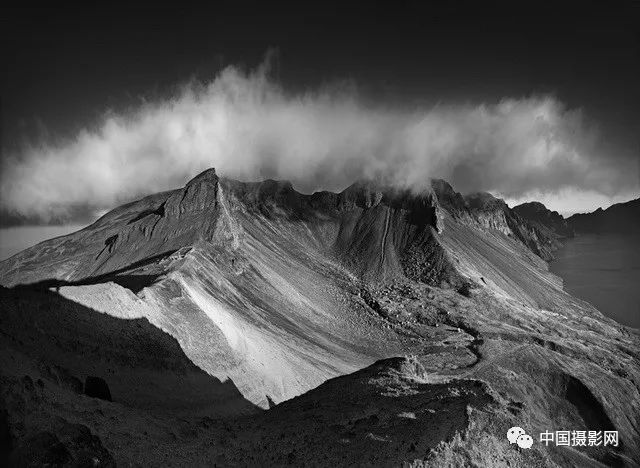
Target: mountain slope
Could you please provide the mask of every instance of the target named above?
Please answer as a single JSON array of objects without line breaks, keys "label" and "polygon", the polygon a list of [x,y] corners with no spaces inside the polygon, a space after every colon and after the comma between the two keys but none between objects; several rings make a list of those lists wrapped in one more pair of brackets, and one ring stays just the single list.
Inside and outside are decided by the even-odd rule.
[{"label": "mountain slope", "polygon": [[[446,182],[435,180],[424,193],[360,182],[339,193],[298,194],[288,182],[245,183],[223,178],[210,169],[183,187],[119,207],[81,231],[34,246],[0,264],[3,303],[2,342],[7,354],[33,364],[4,371],[10,428],[19,444],[30,430],[14,431],[14,426],[35,427],[29,411],[40,414],[38,421],[55,420],[55,411],[71,415],[98,435],[120,464],[139,459],[153,465],[166,461],[148,445],[160,439],[176,463],[216,462],[214,455],[243,464],[256,463],[268,439],[276,464],[301,456],[311,464],[322,465],[328,450],[348,457],[335,463],[352,463],[392,439],[393,452],[382,451],[388,465],[424,458],[437,465],[443,462],[489,464],[479,446],[491,445],[501,463],[519,464],[524,460],[580,466],[588,463],[640,460],[640,375],[639,336],[563,292],[561,280],[549,272],[546,261],[557,238],[488,194],[460,195]],[[127,393],[127,379],[114,379],[113,402],[99,404],[105,419],[89,410],[92,401],[81,400],[61,387],[22,416],[16,395],[24,372],[38,378],[41,360],[66,368],[70,374],[84,375],[88,369],[60,357],[54,343],[65,343],[64,330],[55,330],[55,319],[48,319],[54,352],[43,353],[21,344],[38,338],[45,315],[59,313],[45,304],[64,301],[89,309],[88,317],[101,314],[132,324],[143,319],[176,341],[187,359],[229,392],[229,405],[212,397],[205,423],[202,412],[186,408],[180,420],[160,404],[152,413],[121,396]],[[364,430],[350,428],[353,421],[337,421],[337,414],[353,412],[358,398],[369,399],[370,388],[356,383],[365,374],[367,381],[397,372],[396,364],[358,371],[381,359],[411,355],[426,373],[409,373],[387,391],[408,387],[428,395],[441,384],[444,393],[475,389],[466,418],[411,450],[392,437],[394,401],[379,400],[385,418],[368,420],[368,409],[361,416]],[[526,455],[503,445],[506,428],[525,422],[532,433],[548,429],[614,427],[626,436],[622,448],[551,453],[538,446]],[[331,447],[303,441],[316,433],[306,411],[316,405],[341,437],[323,437]],[[407,397],[400,412],[413,413],[418,422],[443,421],[455,405],[427,408]],[[18,315],[7,312],[20,297],[35,300]],[[150,440],[126,437],[147,425],[154,435]],[[100,319],[88,319],[96,328],[85,327],[85,336],[102,333]],[[353,394],[333,413],[337,397],[353,388]],[[112,379],[104,366],[89,364],[108,383]],[[114,348],[99,345],[105,361],[113,359]],[[169,434],[177,423],[188,435],[174,439]],[[309,448],[290,455],[292,439]],[[247,411],[276,405],[260,415],[243,416]],[[283,439],[271,438],[269,428],[282,428]],[[237,437],[230,443],[229,423]],[[220,418],[234,414],[233,424]],[[414,386],[416,378],[428,387]],[[326,385],[326,380],[347,374]]]},{"label": "mountain slope", "polygon": [[513,210],[518,215],[534,224],[538,229],[547,230],[561,238],[566,237],[572,237],[574,232],[567,222],[558,212],[549,210],[541,202],[528,202],[514,207]]},{"label": "mountain slope", "polygon": [[[433,197],[415,199],[394,191],[374,192],[366,185],[354,185],[340,194],[319,193],[309,196],[296,193],[290,184],[281,182],[243,183],[219,178],[211,169],[192,180],[182,189],[143,199],[110,212],[88,228],[74,234],[42,243],[3,262],[3,284],[34,283],[41,287],[85,285],[85,294],[76,294],[73,298],[88,305],[93,293],[90,285],[109,281],[136,291],[145,299],[141,314],[177,339],[193,362],[220,379],[231,378],[251,401],[266,407],[269,399],[278,402],[312,388],[329,377],[350,371],[401,349],[398,339],[389,339],[384,329],[352,344],[353,331],[368,327],[364,303],[345,286],[356,278],[379,281],[402,277],[407,251],[433,244],[412,274],[419,276],[428,268],[431,281],[445,279],[447,263],[430,230],[430,219],[421,214],[433,215]],[[111,303],[91,305],[108,313]]]}]

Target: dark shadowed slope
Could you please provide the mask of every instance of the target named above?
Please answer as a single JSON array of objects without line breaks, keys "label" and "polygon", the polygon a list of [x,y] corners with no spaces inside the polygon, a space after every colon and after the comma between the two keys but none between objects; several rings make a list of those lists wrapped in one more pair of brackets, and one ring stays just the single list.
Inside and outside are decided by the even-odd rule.
[{"label": "dark shadowed slope", "polygon": [[175,339],[153,326],[145,319],[119,319],[95,311],[48,291],[0,289],[0,412],[10,455],[5,461],[10,466],[112,466],[122,449],[135,454],[139,439],[152,430],[154,422],[145,415],[152,414],[177,421],[195,413],[217,417],[258,412],[258,408],[245,400],[231,380],[222,382],[199,369],[187,358]]},{"label": "dark shadowed slope", "polygon": [[[36,373],[61,386],[81,393],[86,379],[92,376],[106,381],[113,401],[128,407],[158,411],[202,411],[208,414],[219,414],[257,411],[256,407],[245,400],[230,380],[222,382],[201,370],[187,358],[175,339],[153,326],[144,318],[123,319],[100,313],[62,297],[54,292],[45,291],[0,288],[3,369],[17,372],[22,360],[29,360],[29,365]],[[25,326],[25,322],[38,325],[35,327]]]}]

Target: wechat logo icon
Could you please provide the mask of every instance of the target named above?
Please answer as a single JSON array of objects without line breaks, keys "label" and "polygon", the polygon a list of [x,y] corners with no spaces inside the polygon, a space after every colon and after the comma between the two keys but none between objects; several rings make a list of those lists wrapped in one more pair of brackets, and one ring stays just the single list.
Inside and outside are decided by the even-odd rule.
[{"label": "wechat logo icon", "polygon": [[510,428],[507,432],[507,438],[511,444],[517,444],[521,448],[526,449],[530,449],[533,444],[533,438],[527,434],[521,427],[515,426]]}]

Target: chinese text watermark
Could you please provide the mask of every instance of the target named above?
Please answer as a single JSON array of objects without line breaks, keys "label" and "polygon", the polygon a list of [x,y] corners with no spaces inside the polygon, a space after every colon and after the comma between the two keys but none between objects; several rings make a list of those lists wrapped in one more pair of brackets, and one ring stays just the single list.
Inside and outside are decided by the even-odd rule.
[{"label": "chinese text watermark", "polygon": [[[619,447],[619,436],[618,431],[572,430],[563,430],[551,431],[547,430],[539,434],[539,442],[547,446],[555,444],[557,446],[569,446],[573,447],[582,446],[587,447],[604,446]],[[521,448],[528,449],[532,447],[534,440],[525,430],[517,426],[513,426],[507,432],[507,438],[511,444],[516,444]]]}]

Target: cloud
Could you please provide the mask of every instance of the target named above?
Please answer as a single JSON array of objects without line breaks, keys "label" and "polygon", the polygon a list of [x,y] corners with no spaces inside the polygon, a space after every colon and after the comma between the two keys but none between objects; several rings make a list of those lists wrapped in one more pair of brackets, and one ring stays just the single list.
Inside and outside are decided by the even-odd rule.
[{"label": "cloud", "polygon": [[409,110],[383,103],[368,104],[347,88],[326,88],[292,95],[270,79],[266,65],[248,74],[234,67],[227,68],[207,84],[184,86],[173,98],[146,104],[125,114],[107,115],[97,128],[83,130],[70,141],[53,145],[34,145],[3,160],[0,210],[22,216],[51,220],[70,215],[81,206],[102,210],[142,195],[181,186],[189,178],[208,167],[215,167],[221,175],[247,180],[267,178],[290,179],[299,190],[340,189],[357,179],[375,177],[391,183],[421,188],[431,176],[449,180],[458,191],[491,191],[516,200],[529,194],[587,190],[612,196],[623,190],[636,190],[638,182],[636,161],[602,154],[596,131],[586,125],[580,111],[568,109],[552,96],[511,99],[479,105],[445,105]]}]

